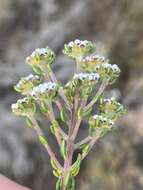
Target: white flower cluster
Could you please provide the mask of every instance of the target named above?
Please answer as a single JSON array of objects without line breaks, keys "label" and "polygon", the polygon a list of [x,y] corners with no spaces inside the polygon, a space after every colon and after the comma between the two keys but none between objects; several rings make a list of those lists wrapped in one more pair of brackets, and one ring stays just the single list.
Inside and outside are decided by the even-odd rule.
[{"label": "white flower cluster", "polygon": [[98,61],[104,63],[105,62],[105,58],[103,56],[97,55],[92,55],[90,56],[86,56],[83,60],[83,62],[85,62]]},{"label": "white flower cluster", "polygon": [[36,80],[40,79],[38,75],[29,74],[28,76],[23,79],[29,80],[38,79]]},{"label": "white flower cluster", "polygon": [[122,105],[120,103],[116,101],[114,97],[113,97],[110,99],[107,98],[106,100],[106,97],[103,101],[103,104],[107,104],[110,105],[108,104],[113,105],[115,106],[114,109],[116,108],[116,109],[120,107]]},{"label": "white flower cluster", "polygon": [[47,82],[43,83],[33,88],[31,95],[35,97],[37,94],[43,94],[49,91],[55,91],[57,88],[57,84],[52,82]]},{"label": "white flower cluster", "polygon": [[80,74],[75,74],[73,78],[74,79],[78,79],[82,81],[83,80],[94,81],[98,81],[100,77],[99,74],[95,73],[78,73]]},{"label": "white flower cluster", "polygon": [[95,120],[99,120],[98,121],[104,124],[109,124],[111,126],[115,125],[113,124],[115,123],[111,120],[107,119],[108,118],[101,116],[103,115],[97,115],[97,114],[91,117]]},{"label": "white flower cluster", "polygon": [[86,47],[86,46],[89,42],[86,40],[82,41],[78,39],[75,40],[70,42],[69,41],[68,46],[69,48],[73,48],[74,44],[75,45],[79,47]]},{"label": "white flower cluster", "polygon": [[116,101],[114,97],[110,98],[105,98],[104,97],[103,102],[107,103],[105,102],[109,103],[113,103],[111,102]]},{"label": "white flower cluster", "polygon": [[30,113],[35,113],[35,106],[32,101],[32,100],[27,97],[25,97],[23,98],[18,100],[16,103],[12,104],[11,108],[14,114],[17,115],[26,116]]},{"label": "white flower cluster", "polygon": [[36,55],[43,56],[48,54],[49,49],[47,48],[39,48],[35,49],[35,50],[31,55],[31,57],[35,57]]},{"label": "white flower cluster", "polygon": [[19,108],[18,104],[17,103],[13,103],[11,106],[12,110],[15,110]]},{"label": "white flower cluster", "polygon": [[40,77],[37,75],[30,74],[26,77],[24,77],[17,83],[16,87],[19,88],[23,85],[23,82],[28,81],[32,82],[32,81],[36,80],[40,80]]},{"label": "white flower cluster", "polygon": [[11,105],[12,110],[17,110],[21,108],[22,104],[27,103],[28,105],[29,101],[27,97],[25,97],[20,99],[17,101],[17,102]]},{"label": "white flower cluster", "polygon": [[26,97],[20,99],[16,102],[19,104],[28,103],[29,101],[30,100]]},{"label": "white flower cluster", "polygon": [[[120,68],[115,64],[112,65],[108,63],[104,63],[103,65],[102,63],[102,68],[113,71],[115,73],[119,73],[120,72]],[[96,67],[99,68],[100,68],[100,64],[99,66]]]}]

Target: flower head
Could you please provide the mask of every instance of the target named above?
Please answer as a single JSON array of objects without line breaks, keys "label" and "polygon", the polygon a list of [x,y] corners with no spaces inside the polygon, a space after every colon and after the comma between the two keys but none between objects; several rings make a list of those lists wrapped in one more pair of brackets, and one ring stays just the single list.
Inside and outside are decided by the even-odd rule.
[{"label": "flower head", "polygon": [[35,113],[35,105],[32,100],[26,97],[25,97],[21,99],[20,99],[14,104],[12,104],[11,108],[14,114],[18,116],[28,116]]},{"label": "flower head", "polygon": [[100,78],[99,74],[97,73],[79,73],[74,75],[72,80],[66,84],[66,87],[70,87],[72,88],[77,87],[82,85],[83,86],[89,86],[98,82]]},{"label": "flower head", "polygon": [[92,55],[90,56],[86,56],[83,60],[82,58],[81,65],[81,66],[84,70],[92,72],[96,70],[96,67],[104,63],[106,63],[106,59],[102,56],[98,55]]},{"label": "flower head", "polygon": [[90,126],[89,130],[89,134],[92,136],[100,137],[103,136],[113,128],[114,124],[113,120],[107,118],[107,117],[100,115],[95,115],[91,117],[90,116],[89,122],[89,126]]},{"label": "flower head", "polygon": [[80,74],[75,74],[73,78],[74,80],[87,81],[96,81],[97,82],[98,81],[100,77],[99,78],[99,74],[95,73],[78,73]]},{"label": "flower head", "polygon": [[41,80],[39,76],[37,75],[29,74],[31,75],[29,75],[26,77],[21,78],[21,80],[16,84],[14,88],[15,88],[16,91],[19,92],[24,95],[29,95],[31,92],[34,86],[38,85],[39,83],[40,85]]},{"label": "flower head", "polygon": [[119,67],[115,64],[112,65],[108,63],[104,63],[100,65],[99,65],[95,68],[97,73],[99,74],[102,80],[109,79],[109,84],[112,84],[119,75],[120,74],[120,70]]},{"label": "flower head", "polygon": [[58,85],[56,83],[52,82],[46,82],[44,83],[43,83],[33,88],[31,95],[35,100],[41,100],[41,101],[46,99],[48,100],[55,97],[57,94],[58,89]]},{"label": "flower head", "polygon": [[30,65],[37,74],[42,74],[42,72],[48,67],[46,66],[50,66],[53,62],[55,58],[55,56],[54,52],[50,49],[48,48],[50,47],[45,47],[47,48],[41,48],[41,49],[39,48],[34,51],[31,55],[27,57],[26,62],[29,66]]},{"label": "flower head", "polygon": [[70,57],[70,58],[79,60],[80,59],[84,56],[88,54],[88,53],[92,53],[94,50],[95,49],[93,43],[89,41],[86,40],[82,41],[78,39],[77,39],[73,41],[72,41],[67,44],[65,44],[64,48],[63,53]]},{"label": "flower head", "polygon": [[118,117],[125,111],[123,106],[118,102],[114,99],[116,98],[113,98],[109,99],[101,99],[100,104],[100,110],[103,112],[101,113],[108,114],[110,118],[114,119],[118,119],[116,118]]}]

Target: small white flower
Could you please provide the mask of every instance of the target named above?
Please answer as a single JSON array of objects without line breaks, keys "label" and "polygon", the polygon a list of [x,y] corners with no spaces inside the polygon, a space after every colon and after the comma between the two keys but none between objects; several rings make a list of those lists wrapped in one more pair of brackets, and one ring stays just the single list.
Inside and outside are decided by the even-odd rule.
[{"label": "small white flower", "polygon": [[11,105],[12,111],[14,109],[18,109],[18,105],[19,104],[15,103]]},{"label": "small white flower", "polygon": [[38,48],[34,51],[39,55],[47,55],[48,53],[48,49],[46,48]]},{"label": "small white flower", "polygon": [[82,42],[78,39],[77,39],[73,42],[78,45]]},{"label": "small white flower", "polygon": [[36,96],[36,94],[41,94],[46,92],[49,91],[54,90],[52,91],[56,90],[57,86],[57,84],[52,82],[46,82],[44,83],[43,83],[33,88],[33,90],[31,94],[32,96]]},{"label": "small white flower", "polygon": [[75,79],[86,80],[92,81],[97,80],[99,80],[99,74],[95,73],[78,73],[80,74],[75,74],[73,78]]},{"label": "small white flower", "polygon": [[112,68],[112,65],[108,63],[104,63],[103,66],[105,69],[109,69]]},{"label": "small white flower", "polygon": [[18,100],[17,103],[21,104],[27,102],[28,100],[28,98],[26,97],[23,98]]},{"label": "small white flower", "polygon": [[117,72],[120,71],[119,67],[115,64],[113,65],[112,66],[113,71]]},{"label": "small white flower", "polygon": [[73,47],[74,43],[73,41],[72,41],[68,43],[68,47],[71,48]]}]

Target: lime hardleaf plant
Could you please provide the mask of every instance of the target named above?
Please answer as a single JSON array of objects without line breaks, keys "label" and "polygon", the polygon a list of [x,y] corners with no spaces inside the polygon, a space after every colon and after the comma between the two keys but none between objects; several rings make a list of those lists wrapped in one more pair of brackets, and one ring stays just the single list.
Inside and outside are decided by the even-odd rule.
[{"label": "lime hardleaf plant", "polygon": [[[104,97],[104,92],[107,86],[112,85],[118,77],[120,73],[119,67],[115,64],[110,64],[108,59],[96,54],[95,44],[90,41],[85,40],[83,41],[77,39],[64,45],[63,53],[75,62],[75,71],[72,77],[66,84],[63,84],[57,80],[55,75],[51,68],[55,60],[55,54],[49,47],[37,49],[26,59],[26,64],[32,68],[33,72],[34,73],[22,78],[15,86],[15,90],[23,95],[23,98],[19,99],[16,103],[12,104],[12,110],[15,115],[22,116],[26,119],[28,125],[35,131],[40,142],[45,147],[50,158],[50,162],[53,169],[53,173],[57,180],[55,187],[56,190],[75,190],[75,178],[79,173],[82,161],[86,157],[97,141],[116,128],[115,122],[122,113],[124,113],[124,107],[113,97],[109,99]],[[36,109],[39,107],[43,115],[48,118],[50,131],[49,131],[55,138],[57,142],[63,162],[61,163],[51,146],[36,118]],[[77,141],[77,134],[78,136],[82,121],[86,121],[88,132],[86,137]],[[60,118],[56,118],[55,108],[58,110]],[[75,151],[79,152],[75,161],[73,157]]]}]

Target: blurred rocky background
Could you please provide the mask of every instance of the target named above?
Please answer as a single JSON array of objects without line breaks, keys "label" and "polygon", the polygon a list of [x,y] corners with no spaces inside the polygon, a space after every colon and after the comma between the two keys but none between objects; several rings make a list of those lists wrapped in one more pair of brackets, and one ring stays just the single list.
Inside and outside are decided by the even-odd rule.
[{"label": "blurred rocky background", "polygon": [[108,136],[96,144],[96,149],[91,152],[87,159],[83,164],[82,171],[78,178],[78,185],[77,189],[82,190],[143,190],[143,0],[59,0],[0,0],[0,172],[20,183],[28,186],[35,190],[46,190],[53,189],[54,181],[49,164],[47,154],[38,142],[33,132],[28,128],[23,120],[12,115],[10,107],[11,103],[15,102],[18,96],[13,89],[13,85],[23,76],[31,71],[24,63],[25,59],[35,48],[49,46],[57,53],[57,59],[54,68],[58,78],[64,82],[73,73],[73,66],[66,57],[62,56],[62,48],[64,43],[76,38],[91,40],[96,42],[98,49],[108,56],[111,61],[119,65],[122,70],[120,78],[114,86],[112,92],[109,88],[108,93],[118,97],[126,107],[128,111],[118,122],[118,130]]}]

